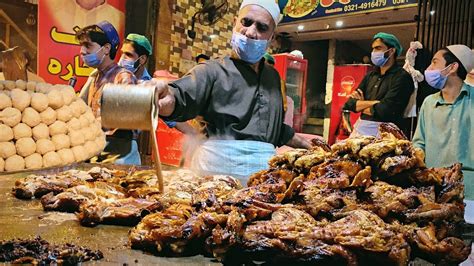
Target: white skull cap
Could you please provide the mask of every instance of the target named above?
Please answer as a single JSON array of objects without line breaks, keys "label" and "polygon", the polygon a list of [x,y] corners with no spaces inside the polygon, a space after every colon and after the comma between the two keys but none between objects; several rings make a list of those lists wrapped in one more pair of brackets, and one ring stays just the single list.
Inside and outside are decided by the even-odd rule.
[{"label": "white skull cap", "polygon": [[474,52],[468,47],[467,46],[458,44],[459,45],[451,45],[447,46],[447,49],[456,56],[456,58],[460,61],[467,72],[468,74],[474,67]]},{"label": "white skull cap", "polygon": [[265,9],[272,17],[275,23],[275,25],[278,25],[282,17],[280,14],[280,10],[279,5],[274,1],[276,0],[243,0],[239,10],[243,8],[248,5],[257,5]]}]

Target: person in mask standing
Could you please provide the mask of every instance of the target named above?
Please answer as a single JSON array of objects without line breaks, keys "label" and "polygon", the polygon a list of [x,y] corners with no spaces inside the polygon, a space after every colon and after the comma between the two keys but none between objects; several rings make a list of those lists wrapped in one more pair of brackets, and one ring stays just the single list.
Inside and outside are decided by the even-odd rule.
[{"label": "person in mask standing", "polygon": [[275,146],[288,145],[294,147],[310,148],[310,142],[295,134],[293,129],[283,123],[284,113],[279,74],[274,68],[265,63],[264,55],[272,39],[280,17],[280,9],[274,0],[243,0],[238,15],[235,20],[231,42],[233,54],[209,60],[196,66],[182,78],[168,84],[155,82],[157,92],[156,103],[159,107],[161,117],[167,120],[178,121],[185,121],[201,115],[207,123],[207,131],[209,138],[196,149],[191,162],[191,167],[202,174],[227,174],[240,178],[244,185],[248,176],[257,171],[268,168],[268,159],[275,154]]},{"label": "person in mask standing", "polygon": [[361,112],[361,117],[356,123],[351,137],[362,135],[378,136],[378,127],[381,122],[392,122],[403,130],[403,113],[408,103],[410,97],[414,89],[414,84],[410,75],[401,67],[396,64],[396,57],[401,55],[403,49],[398,39],[394,35],[382,32],[375,34],[372,43],[372,48],[371,61],[376,66],[376,70],[371,72],[366,75],[358,87],[350,96],[342,109],[354,112]]},{"label": "person in mask standing", "polygon": [[474,95],[474,87],[464,82],[467,75],[474,67],[474,53],[466,45],[451,45],[438,51],[434,56],[430,65],[425,72],[425,79],[429,85],[441,91],[427,97],[421,107],[416,131],[413,140],[414,145],[424,150],[425,154],[425,162],[428,167],[446,167],[458,162],[463,163],[462,168],[464,176],[465,196],[467,203],[466,213],[471,211],[470,223],[474,223]]},{"label": "person in mask standing", "polygon": [[118,63],[118,65],[126,69],[135,74],[135,75],[139,81],[144,81],[152,79],[145,66],[147,62],[149,57],[152,53],[152,47],[149,41],[145,36],[137,34],[132,33],[127,35],[125,39],[121,49],[122,55]]},{"label": "person in mask standing", "polygon": [[[88,26],[83,28],[76,33],[76,40],[81,44],[80,52],[82,59],[86,65],[95,69],[90,75],[87,81],[81,90],[80,96],[91,108],[95,117],[100,119],[101,113],[101,100],[103,85],[108,83],[121,84],[136,84],[137,81],[133,73],[113,62],[120,44],[119,36],[113,25],[106,21],[103,21],[97,24]],[[139,165],[141,162],[137,143],[131,130],[106,130],[107,144],[104,151],[113,154],[120,154],[120,158],[114,163],[121,164],[135,164]]]}]

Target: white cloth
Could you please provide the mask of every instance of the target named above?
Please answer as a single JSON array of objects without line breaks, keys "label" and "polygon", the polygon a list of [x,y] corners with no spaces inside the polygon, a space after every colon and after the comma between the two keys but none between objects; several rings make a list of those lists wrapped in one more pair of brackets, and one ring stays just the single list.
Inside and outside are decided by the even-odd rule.
[{"label": "white cloth", "polygon": [[287,109],[285,113],[284,122],[286,124],[290,126],[291,127],[293,127],[294,111],[294,102],[292,98],[288,96],[286,96],[287,104]]},{"label": "white cloth", "polygon": [[455,55],[458,60],[462,63],[462,65],[467,72],[468,74],[474,67],[474,51],[465,45],[458,44],[456,45],[450,45],[446,47],[449,51]]},{"label": "white cloth", "polygon": [[275,23],[275,25],[278,25],[282,17],[280,14],[280,10],[279,5],[274,1],[276,0],[244,0],[241,5],[239,11],[243,8],[248,5],[257,5],[265,9],[272,17]]},{"label": "white cloth", "polygon": [[418,117],[417,116],[417,110],[416,101],[417,97],[418,83],[416,82],[414,83],[415,87],[415,88],[410,98],[406,108],[405,108],[403,117],[406,118]]},{"label": "white cloth", "polygon": [[268,161],[276,153],[275,148],[272,144],[263,142],[246,140],[206,140],[194,153],[191,162],[191,169],[196,172],[202,175],[213,175],[217,174],[226,175],[230,175],[239,179],[244,186],[246,185],[248,176],[254,173],[268,168]]},{"label": "white cloth", "polygon": [[417,55],[417,49],[422,49],[423,45],[417,41],[413,41],[415,42],[410,42],[410,48],[407,50],[405,62],[403,68],[409,73],[413,80],[415,88],[410,98],[407,106],[404,111],[404,118],[409,118],[416,117],[417,115],[416,99],[417,97],[418,83],[424,81],[424,75],[419,71],[414,68]]},{"label": "white cloth", "polygon": [[466,222],[470,224],[474,224],[474,200],[464,200],[465,206],[465,211],[464,218]]},{"label": "white cloth", "polygon": [[351,134],[350,136],[351,138],[361,136],[375,136],[375,137],[379,136],[379,129],[378,129],[381,122],[370,121],[361,119],[358,119],[354,126],[354,130]]}]

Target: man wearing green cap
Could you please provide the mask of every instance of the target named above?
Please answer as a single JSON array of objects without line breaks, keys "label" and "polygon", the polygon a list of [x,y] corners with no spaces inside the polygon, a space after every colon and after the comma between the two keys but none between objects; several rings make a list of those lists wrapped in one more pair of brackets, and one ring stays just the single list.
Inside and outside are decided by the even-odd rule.
[{"label": "man wearing green cap", "polygon": [[410,75],[401,67],[396,64],[396,57],[401,55],[403,49],[399,41],[394,35],[381,32],[373,36],[371,59],[372,63],[376,66],[376,70],[366,75],[357,89],[350,96],[343,109],[355,112],[361,112],[361,116],[355,125],[354,131],[351,136],[365,135],[378,136],[378,127],[381,122],[390,122],[394,123],[402,129],[403,117],[403,112],[414,89],[414,84]]},{"label": "man wearing green cap", "polygon": [[145,80],[152,80],[150,75],[145,67],[149,57],[152,53],[152,47],[149,41],[145,36],[133,33],[132,33],[127,36],[121,49],[122,55],[120,59],[118,64],[128,70],[135,74],[138,80],[144,81]]}]

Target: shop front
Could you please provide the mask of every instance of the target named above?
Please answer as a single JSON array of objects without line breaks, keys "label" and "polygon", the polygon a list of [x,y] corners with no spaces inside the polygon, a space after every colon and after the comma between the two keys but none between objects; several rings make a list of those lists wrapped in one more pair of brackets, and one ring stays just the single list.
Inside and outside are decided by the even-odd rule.
[{"label": "shop front", "polygon": [[[472,258],[473,227],[464,202],[468,174],[458,160],[448,166],[427,167],[424,152],[393,124],[380,122],[377,136],[360,135],[350,137],[355,123],[364,114],[344,111],[343,107],[369,73],[376,69],[371,62],[373,35],[381,31],[395,34],[405,51],[415,39],[438,48],[437,40],[445,38],[426,15],[426,3],[432,3],[436,15],[441,5],[425,0],[341,0],[279,1],[284,15],[275,37],[266,43],[273,56],[274,66],[264,57],[265,49],[256,49],[262,57],[254,63],[237,53],[234,23],[254,23],[262,29],[261,21],[235,20],[236,14],[258,14],[270,21],[279,21],[273,0],[257,0],[239,12],[242,1],[126,0],[18,0],[0,2],[0,38],[6,49],[19,46],[29,54],[10,52],[28,59],[29,67],[6,74],[5,60],[2,65],[5,76],[24,74],[27,78],[0,79],[0,238],[0,263],[24,264],[105,265],[129,264],[164,265],[395,265],[468,264]],[[116,37],[108,24],[93,29],[105,36],[107,48],[130,33],[144,34],[150,40],[152,53],[148,68],[155,79],[151,83],[129,84],[107,84],[99,88],[102,96],[84,100],[79,94],[91,73],[93,82],[104,73],[87,66],[75,36],[78,29],[107,19],[117,32]],[[153,155],[142,164],[118,164],[119,154],[103,150],[117,137],[115,127],[134,137],[141,134],[145,149],[141,154]],[[210,61],[197,63],[198,55],[208,55]],[[401,53],[396,62],[402,66],[407,58]],[[241,39],[243,47],[257,40]],[[120,148],[127,148],[128,142],[118,142]],[[34,73],[39,80],[30,79]]]}]

